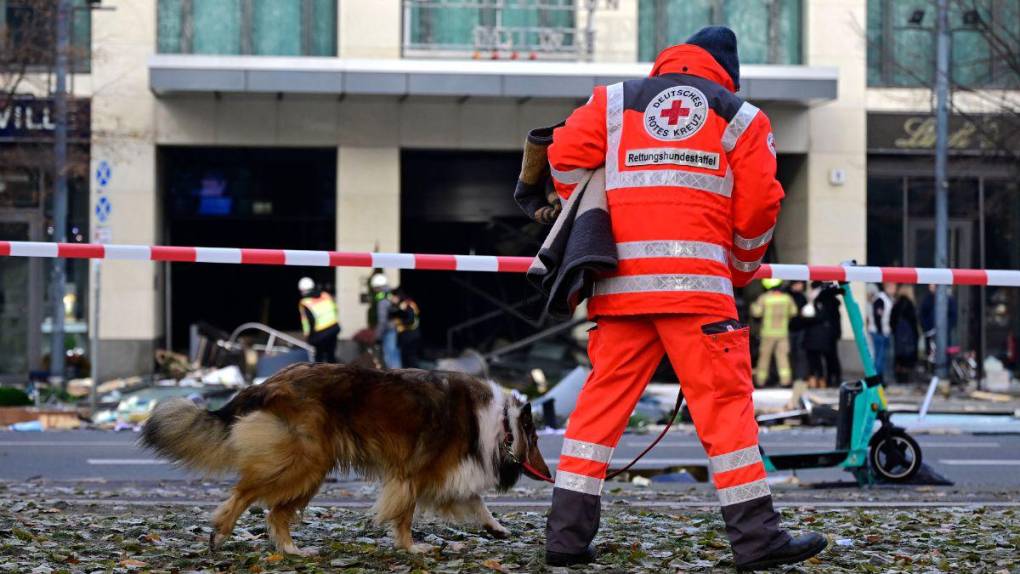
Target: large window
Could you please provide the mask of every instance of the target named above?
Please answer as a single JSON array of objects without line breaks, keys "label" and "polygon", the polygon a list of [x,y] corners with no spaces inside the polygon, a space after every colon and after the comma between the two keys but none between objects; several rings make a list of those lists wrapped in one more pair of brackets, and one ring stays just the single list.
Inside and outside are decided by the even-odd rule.
[{"label": "large window", "polygon": [[160,53],[294,56],[335,56],[337,52],[336,35],[337,0],[158,0],[158,49]]},{"label": "large window", "polygon": [[[990,269],[1016,269],[1020,264],[1020,251],[1016,247],[1020,237],[1020,184],[998,165],[986,163],[974,163],[968,168],[960,163],[949,171],[955,173],[970,172],[949,181],[948,255],[950,267]],[[935,225],[934,182],[930,175],[930,163],[905,160],[902,156],[879,157],[871,156],[868,167],[878,172],[868,176],[867,264],[878,266],[934,266]],[[956,328],[950,339],[967,351],[976,350],[980,359],[995,357],[1013,372],[1019,367],[1014,343],[1020,335],[1020,290],[1009,288],[955,286],[950,290],[957,302]],[[915,293],[919,306],[929,295],[927,287],[917,286]],[[976,171],[995,171],[994,177],[977,176]],[[909,175],[895,175],[899,170],[906,171]]]},{"label": "large window", "polygon": [[[1011,87],[1018,84],[1020,49],[1020,0],[949,0],[949,25],[951,36],[951,82],[961,87]],[[936,44],[936,11],[934,2],[927,0],[868,0],[867,29],[868,51],[868,84],[874,86],[928,87],[932,85],[934,77]]]},{"label": "large window", "polygon": [[[0,66],[28,71],[46,70],[52,68],[56,55],[56,8],[54,0],[0,0]],[[87,73],[90,67],[91,27],[91,16],[87,0],[73,0],[71,19],[71,48],[68,55],[71,68],[74,72]]]},{"label": "large window", "polygon": [[406,56],[459,57],[516,59],[561,58],[576,58],[580,44],[576,27],[576,11],[575,0],[403,0],[404,14],[404,52]]},{"label": "large window", "polygon": [[639,0],[639,58],[644,61],[652,61],[660,51],[670,46],[681,43],[700,28],[710,25],[726,25],[734,30],[739,40],[738,47],[741,62],[751,64],[800,64],[802,60],[801,51],[801,27],[802,17],[800,0],[766,0],[751,2],[740,0]]}]

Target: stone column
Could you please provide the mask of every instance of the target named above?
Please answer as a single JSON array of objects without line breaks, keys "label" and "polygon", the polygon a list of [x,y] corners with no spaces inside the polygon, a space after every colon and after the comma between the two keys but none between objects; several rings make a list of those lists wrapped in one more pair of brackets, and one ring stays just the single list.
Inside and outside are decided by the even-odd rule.
[{"label": "stone column", "polygon": [[[400,250],[400,195],[401,191],[400,172],[400,149],[396,147],[356,147],[342,146],[338,148],[337,173],[337,251],[367,251],[396,252]],[[337,301],[345,337],[349,337],[367,325],[367,306],[360,301],[360,296],[365,291],[371,268],[337,268]],[[386,274],[392,286],[399,285],[399,271],[388,270]]]},{"label": "stone column", "polygon": [[[836,264],[852,257],[863,263],[866,253],[867,190],[866,147],[866,40],[861,26],[866,20],[866,0],[842,0],[838,2],[815,0],[805,6],[805,64],[813,66],[834,66],[838,68],[838,99],[809,109],[809,146],[804,183],[806,188],[806,239],[803,243],[807,264]],[[834,170],[842,170],[846,182],[838,186],[829,181]]]},{"label": "stone column", "polygon": [[[813,66],[835,66],[838,70],[838,96],[835,101],[809,108],[809,149],[805,167],[796,187],[805,189],[804,205],[795,204],[792,214],[806,223],[802,254],[806,263],[834,265],[848,259],[855,259],[862,264],[866,263],[867,211],[866,77],[867,47],[863,26],[866,21],[866,0],[813,0],[805,4],[804,21],[805,64]],[[855,352],[848,340],[840,347],[845,371],[854,372],[861,368]],[[863,312],[866,302],[864,284],[854,284],[854,295]],[[830,182],[834,170],[842,170],[846,181],[840,185]],[[853,337],[844,311],[843,339]]]},{"label": "stone column", "polygon": [[[91,74],[93,83],[91,141],[92,174],[100,161],[106,161],[112,167],[112,175],[103,193],[110,199],[112,210],[106,223],[113,243],[149,245],[157,243],[160,237],[156,171],[156,152],[153,135],[155,99],[149,88],[147,58],[156,51],[156,0],[111,1],[115,10],[94,12],[92,16],[93,49]],[[141,261],[104,261],[102,271],[100,323],[100,379],[151,372],[156,341],[162,334],[161,284],[156,263]],[[90,205],[94,205],[99,193],[95,177],[90,177]],[[100,224],[93,212],[91,224],[94,232]]]},{"label": "stone column", "polygon": [[403,16],[400,0],[340,0],[338,11],[338,50],[340,58],[399,58],[401,54],[402,39],[401,35]]}]

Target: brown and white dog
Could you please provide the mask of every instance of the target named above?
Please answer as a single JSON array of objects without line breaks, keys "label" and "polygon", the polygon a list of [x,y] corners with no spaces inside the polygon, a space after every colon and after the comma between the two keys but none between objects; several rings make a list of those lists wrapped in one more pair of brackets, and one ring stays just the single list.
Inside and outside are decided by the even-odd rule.
[{"label": "brown and white dog", "polygon": [[451,519],[481,523],[491,535],[503,537],[509,533],[490,513],[480,495],[489,489],[506,490],[515,484],[522,472],[522,461],[548,476],[548,470],[538,448],[530,407],[505,393],[498,385],[458,373],[411,370],[384,371],[344,365],[300,364],[286,368],[258,386],[244,389],[219,411],[209,411],[183,398],[159,402],[145,426],[139,443],[184,466],[210,474],[237,473],[238,479],[230,498],[215,511],[210,544],[214,550],[230,535],[239,516],[252,504],[259,501],[271,509],[266,522],[279,551],[301,554],[291,538],[289,524],[314,496],[330,470],[353,471],[383,484],[375,508],[377,522],[390,524],[397,547],[416,552],[427,551],[429,546],[411,542],[411,522],[419,506]]}]

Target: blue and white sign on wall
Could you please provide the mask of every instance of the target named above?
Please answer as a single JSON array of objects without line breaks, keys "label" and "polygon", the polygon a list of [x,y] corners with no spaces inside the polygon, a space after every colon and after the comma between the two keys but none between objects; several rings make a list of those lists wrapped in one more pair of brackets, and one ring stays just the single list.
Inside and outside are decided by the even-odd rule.
[{"label": "blue and white sign on wall", "polygon": [[111,179],[112,171],[110,164],[105,160],[103,160],[98,163],[95,174],[97,183],[101,187],[106,187]]},{"label": "blue and white sign on wall", "polygon": [[95,214],[97,219],[100,223],[104,223],[108,220],[112,210],[112,204],[107,196],[102,196],[97,200],[95,208]]},{"label": "blue and white sign on wall", "polygon": [[101,244],[108,244],[112,242],[112,235],[110,227],[105,225],[97,225],[94,231],[94,242]]}]

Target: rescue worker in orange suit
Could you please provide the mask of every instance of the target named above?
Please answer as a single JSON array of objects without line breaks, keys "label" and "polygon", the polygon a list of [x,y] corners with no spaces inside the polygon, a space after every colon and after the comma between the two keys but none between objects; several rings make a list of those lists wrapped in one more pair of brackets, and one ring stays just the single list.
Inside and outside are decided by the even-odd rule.
[{"label": "rescue worker in orange suit", "polygon": [[303,332],[307,342],[315,348],[315,362],[336,363],[336,357],[337,337],[340,332],[337,307],[335,301],[329,293],[316,287],[314,280],[308,277],[304,277],[299,280],[298,288],[301,295],[299,307]]},{"label": "rescue worker in orange suit", "polygon": [[825,549],[826,539],[815,532],[793,537],[779,526],[760,452],[753,402],[748,328],[737,321],[733,290],[750,282],[771,240],[784,193],[776,178],[776,156],[770,121],[759,109],[735,95],[740,83],[736,38],[728,27],[708,27],[659,54],[649,78],[596,87],[588,103],[574,111],[563,126],[556,129],[547,155],[559,197],[566,199],[588,171],[604,165],[608,211],[619,262],[615,271],[597,279],[588,304],[589,317],[596,322],[587,346],[593,368],[567,425],[547,526],[546,563],[558,566],[593,562],[596,558],[592,543],[599,526],[601,493],[609,462],[631,414],[665,352],[675,368],[700,439],[707,453],[737,568],[752,570],[805,560]]}]

